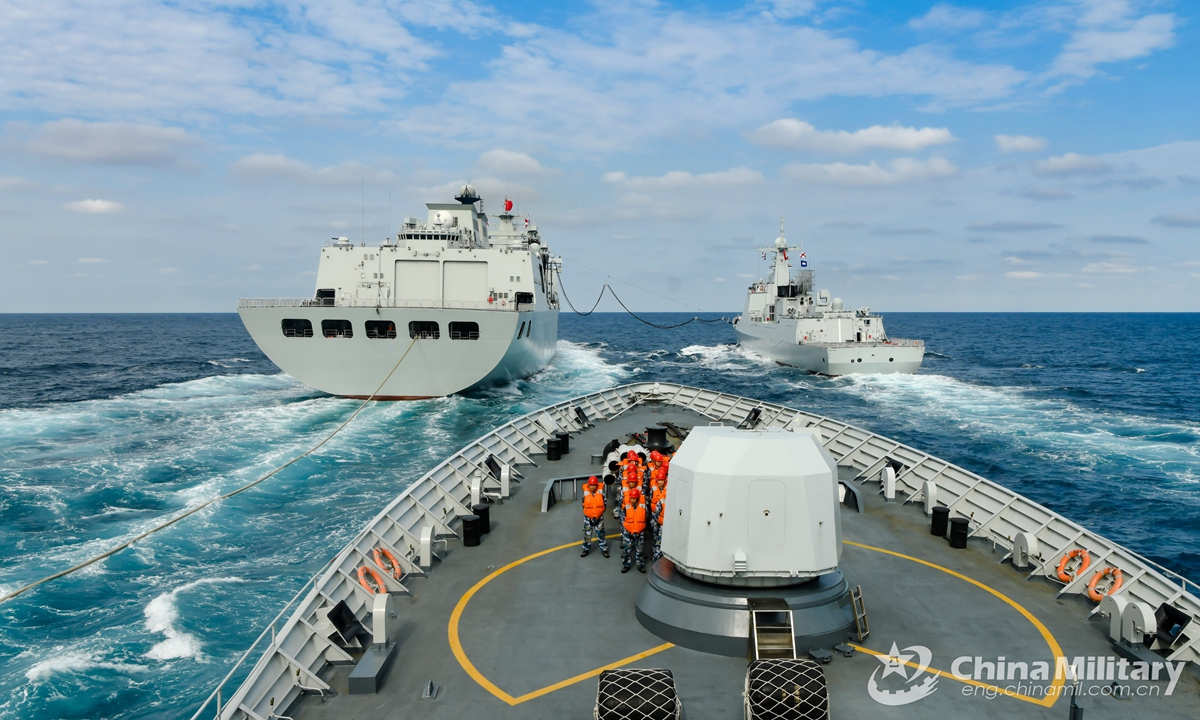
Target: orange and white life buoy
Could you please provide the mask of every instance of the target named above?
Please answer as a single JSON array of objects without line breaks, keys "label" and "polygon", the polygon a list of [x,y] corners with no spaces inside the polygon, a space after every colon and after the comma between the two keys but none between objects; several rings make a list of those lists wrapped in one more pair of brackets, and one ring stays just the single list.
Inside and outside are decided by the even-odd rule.
[{"label": "orange and white life buoy", "polygon": [[370,593],[375,594],[382,594],[387,592],[387,588],[381,575],[373,568],[363,565],[358,568],[358,578],[360,585]]},{"label": "orange and white life buoy", "polygon": [[401,580],[403,574],[401,566],[392,552],[387,547],[376,547],[373,552],[373,557],[376,564],[397,581]]},{"label": "orange and white life buoy", "polygon": [[[1070,582],[1087,570],[1090,565],[1090,553],[1085,549],[1081,549],[1077,548],[1066,553],[1060,561],[1057,567],[1057,577],[1063,582]],[[1078,565],[1074,565],[1074,560],[1079,559]]]},{"label": "orange and white life buoy", "polygon": [[[1106,567],[1096,572],[1088,584],[1088,595],[1094,602],[1100,602],[1105,595],[1112,595],[1123,585],[1123,573],[1119,568],[1111,567]],[[1100,581],[1106,576],[1112,576],[1112,581],[1109,587],[1104,591],[1097,589]]]}]

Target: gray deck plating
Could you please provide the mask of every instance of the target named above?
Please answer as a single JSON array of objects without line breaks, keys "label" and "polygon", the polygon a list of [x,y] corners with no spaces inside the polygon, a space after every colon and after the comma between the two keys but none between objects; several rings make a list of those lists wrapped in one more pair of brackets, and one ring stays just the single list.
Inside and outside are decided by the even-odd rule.
[{"label": "gray deck plating", "polygon": [[[284,714],[303,720],[326,718],[588,718],[596,695],[594,675],[556,689],[547,688],[664,645],[634,618],[634,599],[647,577],[635,571],[622,576],[615,538],[612,559],[595,552],[581,560],[577,546],[551,552],[506,570],[475,592],[462,613],[458,632],[465,657],[507,701],[472,678],[453,654],[447,631],[453,611],[465,593],[494,571],[535,553],[580,540],[581,514],[575,502],[561,502],[545,514],[539,513],[543,482],[549,478],[593,472],[589,456],[610,439],[665,420],[688,426],[711,420],[698,413],[668,407],[657,412],[643,404],[572,438],[572,453],[559,462],[521,467],[526,477],[509,501],[491,508],[492,530],[475,549],[451,539],[447,556],[424,578],[405,579],[412,598],[398,598],[399,654],[378,696],[346,695],[348,668],[327,668],[320,674],[340,694],[325,700],[307,696]],[[1004,551],[994,552],[991,539],[975,538],[966,550],[951,550],[943,539],[932,537],[920,506],[883,503],[868,484],[866,515],[844,509],[842,568],[851,584],[863,586],[873,633],[863,646],[878,652],[920,644],[932,651],[932,667],[949,672],[952,659],[961,655],[1054,662],[1046,639],[1030,620],[987,588],[1011,598],[1045,626],[1067,657],[1112,655],[1101,619],[1085,619],[1093,604],[1077,595],[1056,596],[1059,586],[999,563]],[[948,677],[939,678],[936,692],[910,705],[895,708],[879,704],[867,694],[867,682],[881,662],[863,652],[826,665],[833,718],[880,717],[1063,718],[1067,713],[1067,698],[1048,708],[1018,698],[963,696],[977,689]],[[673,670],[688,719],[740,717],[746,662],[673,647],[625,664]],[[1200,712],[1200,684],[1186,672],[1170,698],[1088,698],[1088,719],[1139,716],[1191,719]],[[421,690],[431,679],[440,689],[435,700],[421,700]],[[939,567],[860,546],[902,554]],[[608,534],[619,531],[609,515]],[[946,571],[973,579],[984,588]]]}]

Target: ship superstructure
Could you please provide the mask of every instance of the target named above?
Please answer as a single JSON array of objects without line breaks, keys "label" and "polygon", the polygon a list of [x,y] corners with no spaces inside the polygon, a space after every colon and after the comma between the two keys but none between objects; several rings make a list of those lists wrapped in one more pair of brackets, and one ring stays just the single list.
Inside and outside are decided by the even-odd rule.
[{"label": "ship superstructure", "polygon": [[921,366],[925,344],[920,340],[888,338],[882,316],[872,313],[868,306],[854,310],[845,309],[841,298],[831,298],[828,289],[814,290],[814,276],[802,247],[795,250],[802,268],[794,275],[788,255],[790,248],[782,232],[772,247],[760,249],[764,257],[772,260],[769,278],[756,281],[748,289],[743,312],[733,323],[740,345],[783,365],[799,368],[815,374],[836,376],[851,373],[913,373]]},{"label": "ship superstructure", "polygon": [[[378,390],[377,399],[416,399],[448,395],[476,386],[528,377],[546,366],[555,353],[559,304],[553,273],[560,263],[544,245],[535,223],[516,213],[506,198],[503,212],[491,219],[483,212],[481,199],[470,185],[464,185],[453,203],[427,203],[428,218],[406,217],[395,238],[376,245],[356,244],[341,236],[321,249],[315,292],[312,298],[240,299],[239,314],[258,347],[281,369],[311,387],[336,395],[365,398]],[[387,378],[412,340],[416,340],[402,366]]]}]

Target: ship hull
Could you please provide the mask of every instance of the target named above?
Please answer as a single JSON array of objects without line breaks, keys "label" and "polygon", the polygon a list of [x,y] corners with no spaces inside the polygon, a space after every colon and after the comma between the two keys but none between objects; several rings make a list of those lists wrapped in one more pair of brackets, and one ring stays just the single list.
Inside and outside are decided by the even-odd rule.
[{"label": "ship hull", "polygon": [[773,327],[742,319],[734,326],[739,343],[748,350],[786,366],[798,368],[814,374],[833,376],[873,373],[915,373],[923,362],[924,345],[904,345],[885,342],[796,343],[794,326],[784,323],[772,323]]},{"label": "ship hull", "polygon": [[[551,361],[556,349],[558,311],[549,309],[524,312],[506,312],[490,310],[351,307],[290,307],[243,307],[238,310],[245,327],[264,354],[284,372],[315,389],[338,396],[387,400],[412,400],[445,396],[473,388],[521,379],[537,373]],[[366,320],[393,321],[399,332],[394,339],[368,338],[364,329]],[[407,331],[410,321],[437,322],[441,333],[439,338],[411,340]],[[285,337],[281,326],[284,319],[308,319],[314,329],[313,337]],[[353,330],[353,337],[323,337],[321,320],[350,320]],[[450,322],[475,322],[480,330],[476,340],[450,339]],[[412,342],[412,348],[398,367],[397,363]]]}]

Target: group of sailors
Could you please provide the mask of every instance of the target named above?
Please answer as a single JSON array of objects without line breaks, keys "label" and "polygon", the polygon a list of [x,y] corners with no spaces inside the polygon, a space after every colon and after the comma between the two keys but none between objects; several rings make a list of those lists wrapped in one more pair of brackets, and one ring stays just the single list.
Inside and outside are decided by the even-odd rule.
[{"label": "group of sailors", "polygon": [[[622,573],[628,572],[635,564],[639,572],[645,572],[645,551],[647,542],[652,543],[652,561],[660,558],[670,456],[653,449],[648,455],[629,449],[616,464],[615,475],[621,481],[614,498],[613,516],[622,524],[621,543]],[[605,485],[595,476],[591,476],[583,488],[582,505],[584,515],[582,557],[589,555],[593,535],[604,557],[610,557],[604,526],[604,518],[608,504],[608,495]]]}]

